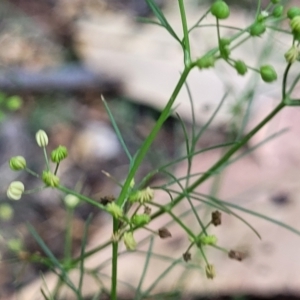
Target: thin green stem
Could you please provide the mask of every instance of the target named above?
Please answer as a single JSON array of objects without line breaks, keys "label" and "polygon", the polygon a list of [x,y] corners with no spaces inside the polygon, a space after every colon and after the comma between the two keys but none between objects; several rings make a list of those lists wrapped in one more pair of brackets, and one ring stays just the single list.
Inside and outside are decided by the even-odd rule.
[{"label": "thin green stem", "polygon": [[152,215],[152,219],[156,218],[161,215],[167,210],[169,210],[175,206],[184,198],[186,193],[189,193],[193,191],[201,184],[211,177],[211,173],[216,173],[228,161],[230,157],[246,144],[254,135],[278,113],[281,109],[285,107],[285,105],[282,101],[273,111],[254,128],[238,142],[233,145],[222,157],[219,161],[214,164],[210,169],[191,185],[187,188],[185,193],[183,193],[177,197],[171,202],[163,209],[161,209]]},{"label": "thin green stem", "polygon": [[49,171],[50,170],[48,157],[46,147],[43,147],[43,151],[46,163],[47,171]]},{"label": "thin green stem", "polygon": [[168,117],[172,107],[181,89],[185,82],[192,67],[186,67],[183,72],[169,100],[167,104],[163,110],[160,116],[149,135],[140,148],[135,157],[134,160],[120,194],[117,200],[117,204],[123,207],[127,198],[129,189],[130,189],[130,185],[134,176],[142,162],[149,149],[151,145],[158,133],[163,124]]},{"label": "thin green stem", "polygon": [[184,0],[178,0],[179,8],[181,17],[181,21],[183,30],[183,34],[184,36],[183,41],[184,41],[182,45],[184,49],[184,62],[186,67],[189,67],[191,63],[191,53],[189,37],[189,31],[188,29],[186,16],[184,4]]},{"label": "thin green stem", "polygon": [[[117,272],[118,252],[118,241],[113,241],[112,244],[112,268],[111,287],[111,300],[117,300]],[[119,225],[119,221],[115,218],[113,220],[113,233],[116,234],[117,234]]]}]

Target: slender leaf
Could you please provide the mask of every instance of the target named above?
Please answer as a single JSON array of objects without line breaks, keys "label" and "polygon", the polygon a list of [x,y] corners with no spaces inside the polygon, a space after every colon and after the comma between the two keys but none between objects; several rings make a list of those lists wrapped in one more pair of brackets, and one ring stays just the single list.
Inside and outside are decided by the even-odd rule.
[{"label": "slender leaf", "polygon": [[166,29],[181,45],[181,41],[180,40],[171,26],[168,22],[160,8],[157,5],[154,0],[146,0],[147,3],[153,13],[157,18],[160,22],[161,25],[166,28]]}]

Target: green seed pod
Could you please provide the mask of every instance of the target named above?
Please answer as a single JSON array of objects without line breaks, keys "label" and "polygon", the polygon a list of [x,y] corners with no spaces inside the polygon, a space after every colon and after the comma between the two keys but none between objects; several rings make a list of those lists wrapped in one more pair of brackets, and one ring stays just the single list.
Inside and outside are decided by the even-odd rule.
[{"label": "green seed pod", "polygon": [[24,184],[22,182],[18,181],[13,181],[9,186],[7,192],[7,197],[12,200],[19,200],[21,197],[25,189]]},{"label": "green seed pod", "polygon": [[266,26],[264,22],[257,22],[251,26],[250,31],[250,35],[253,36],[259,36],[263,34],[266,30]]},{"label": "green seed pod", "polygon": [[196,61],[196,65],[201,69],[207,68],[214,67],[215,59],[214,57],[209,55],[210,56],[205,56],[200,58]]},{"label": "green seed pod", "polygon": [[58,177],[50,171],[44,171],[42,175],[42,179],[45,184],[50,187],[56,187],[58,186],[60,182],[59,177]]},{"label": "green seed pod", "polygon": [[137,244],[135,240],[132,232],[125,232],[123,236],[123,240],[127,250],[135,250]]},{"label": "green seed pod", "polygon": [[16,171],[22,170],[26,168],[26,161],[24,157],[20,156],[15,156],[17,157],[12,157],[9,162],[9,167],[10,165],[11,170]]},{"label": "green seed pod", "polygon": [[284,55],[287,62],[291,64],[295,62],[295,61],[299,59],[299,55],[300,55],[299,49],[295,46],[292,46]]},{"label": "green seed pod", "polygon": [[271,3],[276,4],[280,2],[282,0],[271,0]]},{"label": "green seed pod", "polygon": [[151,219],[149,215],[145,214],[137,214],[133,216],[131,220],[133,225],[138,226],[143,226],[149,223]]},{"label": "green seed pod", "polygon": [[123,209],[118,205],[114,202],[107,204],[107,212],[109,212],[114,218],[119,219],[122,217],[123,217]]},{"label": "green seed pod", "polygon": [[220,47],[220,54],[223,59],[227,60],[229,57],[231,53],[231,52],[228,46],[224,46],[226,47]]},{"label": "green seed pod", "polygon": [[39,130],[36,134],[36,141],[39,147],[46,147],[48,144],[48,137],[45,131],[43,130]]},{"label": "green seed pod", "polygon": [[268,83],[275,81],[277,78],[277,74],[275,70],[272,66],[268,65],[263,65],[265,66],[261,66],[260,71],[261,76],[263,80],[264,81]]},{"label": "green seed pod", "polygon": [[292,29],[294,34],[295,33],[300,33],[300,16],[295,16],[290,22],[290,26]]},{"label": "green seed pod", "polygon": [[234,66],[237,71],[239,75],[245,75],[247,73],[248,69],[246,65],[243,61],[239,60],[236,61]]},{"label": "green seed pod", "polygon": [[79,204],[80,200],[77,196],[70,194],[69,194],[64,197],[64,202],[66,206],[72,209],[76,207]]},{"label": "green seed pod", "polygon": [[278,18],[282,16],[284,8],[282,5],[280,5],[276,6],[273,10],[272,15],[276,18]]},{"label": "green seed pod", "polygon": [[231,39],[221,38],[219,42],[219,47],[222,48],[230,45],[231,41],[229,40]]},{"label": "green seed pod", "polygon": [[62,146],[60,146],[58,147],[51,152],[51,158],[52,162],[57,163],[61,162],[64,159],[68,156],[68,152],[66,147]]},{"label": "green seed pod", "polygon": [[297,7],[292,7],[288,9],[287,13],[287,17],[290,19],[292,19],[297,16],[300,16],[300,7],[295,6]]},{"label": "green seed pod", "polygon": [[210,10],[212,14],[213,15],[218,19],[224,19],[228,18],[230,14],[230,10],[228,6],[224,1],[219,0],[215,2],[212,5]]}]

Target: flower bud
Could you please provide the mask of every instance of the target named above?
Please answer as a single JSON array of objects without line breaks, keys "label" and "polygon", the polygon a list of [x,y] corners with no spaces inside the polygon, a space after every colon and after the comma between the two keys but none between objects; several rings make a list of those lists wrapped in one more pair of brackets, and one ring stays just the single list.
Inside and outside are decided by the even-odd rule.
[{"label": "flower bud", "polygon": [[202,235],[204,236],[200,236],[200,241],[201,245],[216,245],[217,243],[217,237],[214,235]]},{"label": "flower bud", "polygon": [[299,59],[299,49],[297,47],[293,45],[284,55],[287,62],[291,64],[295,62],[295,61]]},{"label": "flower bud", "polygon": [[145,225],[149,223],[151,219],[149,215],[145,214],[137,214],[133,216],[131,220],[133,225],[138,226],[140,227]]},{"label": "flower bud", "polygon": [[250,35],[253,36],[259,36],[265,32],[266,30],[266,26],[264,22],[257,22],[251,26],[250,31]]},{"label": "flower bud", "polygon": [[247,253],[233,250],[230,250],[228,253],[229,258],[239,261],[240,261],[244,260],[247,256]]},{"label": "flower bud", "polygon": [[66,147],[62,146],[60,146],[58,147],[51,152],[51,158],[52,162],[57,163],[59,163],[68,156],[68,152]]},{"label": "flower bud", "polygon": [[136,242],[133,236],[133,233],[131,232],[125,232],[123,236],[123,240],[127,250],[135,250],[136,248],[137,243]]},{"label": "flower bud", "polygon": [[70,194],[69,194],[64,197],[64,202],[66,206],[72,209],[76,207],[79,204],[80,200],[77,196]]},{"label": "flower bud", "polygon": [[183,258],[185,262],[187,262],[191,260],[191,253],[190,252],[187,252],[183,253]]},{"label": "flower bud", "polygon": [[39,147],[46,147],[48,144],[48,137],[45,131],[43,130],[39,130],[36,134],[36,141]]},{"label": "flower bud", "polygon": [[12,200],[19,200],[21,197],[25,189],[24,184],[22,182],[18,181],[13,181],[9,186],[7,192],[7,197]]},{"label": "flower bud", "polygon": [[9,204],[1,204],[0,207],[0,219],[4,221],[8,221],[12,219],[14,212],[12,208]]},{"label": "flower bud", "polygon": [[26,168],[26,161],[24,157],[20,156],[15,156],[17,157],[12,157],[9,162],[9,165],[10,167],[13,171],[17,171],[22,170]]},{"label": "flower bud", "polygon": [[297,16],[300,16],[300,7],[292,7],[288,9],[287,13],[287,17],[290,19],[292,19]]},{"label": "flower bud", "polygon": [[207,265],[206,266],[205,270],[206,274],[206,277],[209,279],[214,279],[214,278],[216,275],[214,266],[215,265],[209,264]]},{"label": "flower bud", "polygon": [[109,212],[114,218],[119,219],[123,216],[123,211],[121,207],[119,206],[114,202],[107,204],[107,212]]},{"label": "flower bud", "polygon": [[278,18],[282,16],[284,8],[282,5],[280,5],[276,6],[273,10],[272,15],[276,18]]},{"label": "flower bud", "polygon": [[300,33],[300,16],[295,16],[290,22],[290,27],[292,28],[293,32],[298,33]]},{"label": "flower bud", "polygon": [[45,184],[50,187],[56,187],[58,186],[60,181],[58,177],[50,171],[44,171],[42,175],[42,179]]},{"label": "flower bud", "polygon": [[213,212],[212,213],[212,219],[211,221],[214,226],[222,225],[221,224],[221,213],[219,211],[215,211]]},{"label": "flower bud", "polygon": [[212,15],[213,15],[218,19],[224,19],[228,18],[230,14],[230,10],[228,6],[224,1],[220,0],[217,1],[212,4],[212,5],[210,10]]},{"label": "flower bud", "polygon": [[237,71],[238,74],[241,75],[245,75],[247,73],[248,69],[246,65],[243,61],[239,60],[237,60],[236,62],[235,60],[235,64],[234,66]]},{"label": "flower bud", "polygon": [[280,2],[282,0],[271,0],[272,5],[273,4],[276,4]]},{"label": "flower bud", "polygon": [[158,231],[158,234],[160,238],[164,239],[167,238],[172,237],[172,236],[169,230],[168,229],[163,227],[164,228],[160,228]]},{"label": "flower bud", "polygon": [[269,83],[276,80],[277,78],[277,74],[275,70],[272,66],[268,65],[263,65],[265,66],[261,66],[260,71],[261,76],[263,80],[264,81]]},{"label": "flower bud", "polygon": [[207,68],[214,67],[215,59],[214,57],[210,55],[205,55],[207,56],[204,56],[200,58],[196,61],[196,65],[201,69]]}]

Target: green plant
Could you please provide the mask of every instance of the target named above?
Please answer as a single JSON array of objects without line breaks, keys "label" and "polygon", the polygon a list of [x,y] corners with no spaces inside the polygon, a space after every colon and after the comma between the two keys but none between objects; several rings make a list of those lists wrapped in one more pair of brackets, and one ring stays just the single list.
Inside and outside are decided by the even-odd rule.
[{"label": "green plant", "polygon": [[[183,32],[183,39],[178,36],[154,0],[146,0],[157,19],[156,21],[145,19],[143,21],[161,26],[176,40],[182,49],[184,66],[177,84],[155,125],[136,153],[132,155],[127,147],[117,123],[104,98],[103,102],[119,140],[128,158],[129,168],[125,183],[118,183],[121,189],[117,199],[101,203],[76,191],[61,185],[57,173],[60,162],[68,157],[67,149],[61,145],[51,153],[50,157],[55,166],[53,171],[49,161],[47,152],[48,138],[44,131],[39,131],[36,136],[37,143],[43,150],[47,166],[41,175],[27,168],[25,159],[19,156],[11,159],[10,165],[13,170],[24,170],[41,179],[43,185],[38,189],[54,188],[66,194],[66,206],[71,215],[79,201],[84,201],[112,215],[112,238],[92,250],[86,251],[87,233],[91,219],[87,219],[80,255],[73,259],[71,255],[70,231],[67,232],[64,258],[59,261],[51,252],[32,226],[29,226],[29,230],[47,256],[32,255],[29,260],[44,264],[57,274],[59,279],[56,289],[47,295],[45,290],[41,290],[45,299],[56,299],[63,284],[67,285],[74,293],[77,299],[83,299],[82,286],[84,274],[90,273],[100,280],[95,273],[100,267],[90,270],[84,268],[84,260],[111,245],[111,284],[109,288],[103,287],[101,291],[110,295],[110,299],[117,300],[118,288],[118,258],[124,253],[119,251],[120,243],[124,243],[128,251],[135,251],[144,242],[135,240],[136,230],[146,229],[152,232],[148,249],[145,253],[146,259],[139,286],[133,288],[135,299],[147,299],[153,296],[152,291],[157,284],[175,265],[191,261],[187,268],[197,268],[197,264],[192,263],[191,249],[197,248],[204,262],[206,277],[212,280],[216,275],[215,266],[207,259],[206,248],[213,247],[224,252],[232,259],[243,260],[243,253],[218,245],[217,237],[208,233],[211,227],[221,225],[221,214],[230,214],[244,222],[260,238],[259,234],[251,224],[230,209],[233,208],[267,220],[286,228],[300,235],[299,231],[271,218],[217,198],[214,194],[208,195],[198,193],[196,189],[209,179],[219,174],[230,164],[238,159],[243,155],[233,156],[248,143],[253,136],[285,107],[300,105],[300,99],[293,98],[292,94],[300,78],[300,73],[294,78],[289,78],[291,67],[299,62],[299,8],[288,10],[287,16],[282,16],[282,8],[277,5],[279,1],[271,1],[265,10],[261,11],[261,1],[257,0],[257,10],[253,23],[244,28],[231,27],[238,33],[225,37],[221,35],[221,20],[229,17],[231,11],[225,1],[217,0],[192,27],[188,28],[184,0],[178,0]],[[281,99],[276,107],[248,133],[243,133],[247,121],[249,110],[243,114],[246,101],[233,109],[236,114],[242,117],[229,142],[200,150],[196,150],[196,144],[210,125],[222,104],[226,99],[226,94],[207,123],[201,128],[197,130],[195,112],[191,96],[192,124],[191,137],[183,121],[179,118],[185,138],[186,154],[150,172],[140,182],[135,183],[136,174],[163,124],[173,111],[173,105],[180,91],[185,87],[189,90],[187,79],[192,69],[199,68],[203,73],[208,68],[212,68],[221,60],[238,72],[237,76],[242,76],[251,71],[260,75],[262,80],[269,83],[277,80],[277,74],[273,66],[265,63],[257,68],[249,65],[243,61],[234,57],[232,51],[247,40],[258,36],[264,37],[266,30],[283,31],[291,36],[291,46],[285,53],[286,64],[281,85]],[[142,291],[142,285],[151,257],[156,256],[152,251],[153,237],[166,238],[172,236],[167,224],[158,230],[151,229],[151,222],[164,214],[168,215],[185,233],[189,240],[189,246],[185,249],[183,257],[171,261],[169,267],[146,289]],[[201,26],[206,16],[210,13],[214,16],[218,45],[200,57],[193,58],[190,45],[190,33]],[[215,148],[223,148],[223,156],[202,174],[192,174],[193,159],[196,155]],[[8,189],[8,197],[17,201],[23,193],[29,194],[35,191],[25,189],[21,182],[13,182]],[[145,184],[155,173],[164,173],[169,180],[166,184],[151,188]],[[178,179],[169,169],[181,161],[186,161],[188,166],[186,176]],[[199,215],[195,200],[213,208],[210,220],[206,221]],[[166,204],[162,204],[154,197],[157,189],[163,190],[169,194],[171,200]],[[193,214],[198,221],[198,228],[190,228],[184,221],[183,216],[188,213]],[[175,213],[174,208],[183,201],[187,201],[190,207],[188,211],[179,215]],[[79,284],[73,283],[68,274],[74,269],[78,269],[80,274]],[[289,30],[280,29],[280,21],[291,18]],[[180,191],[173,189],[171,184],[178,184]],[[159,296],[166,298],[171,293]],[[161,259],[168,260],[168,255]],[[156,209],[153,214],[151,209]]]}]

